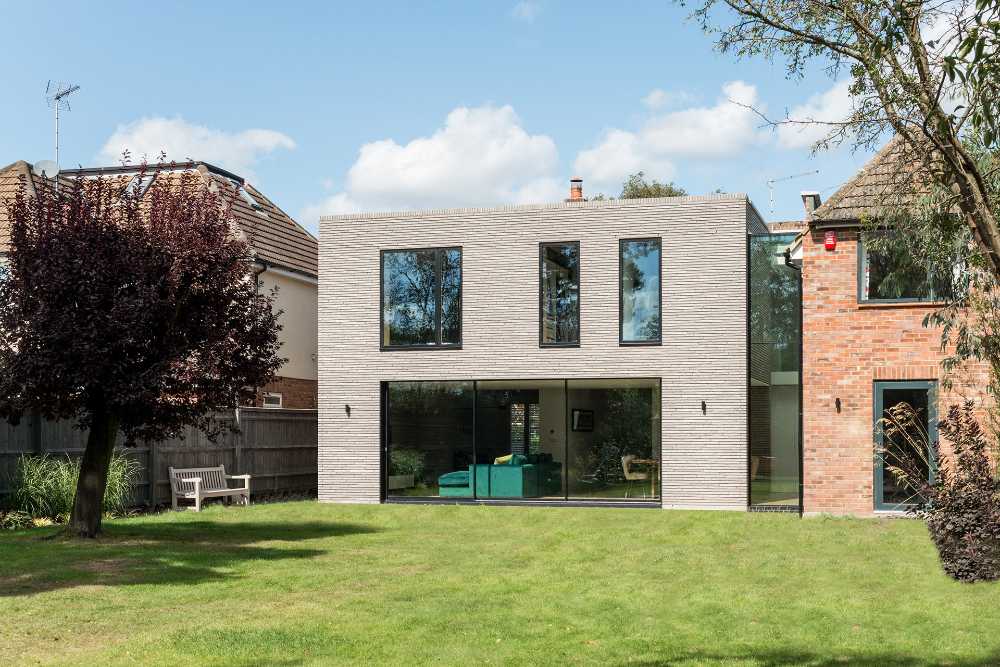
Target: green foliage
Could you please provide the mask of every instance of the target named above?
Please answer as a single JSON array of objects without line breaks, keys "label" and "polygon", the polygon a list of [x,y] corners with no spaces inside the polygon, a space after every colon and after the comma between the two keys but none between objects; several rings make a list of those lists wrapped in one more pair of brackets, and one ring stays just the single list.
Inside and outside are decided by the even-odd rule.
[{"label": "green foliage", "polygon": [[5,511],[0,509],[0,530],[20,530],[33,527],[34,525],[32,518],[28,513],[16,510]]},{"label": "green foliage", "polygon": [[[969,582],[1000,580],[1000,480],[996,477],[994,456],[974,413],[974,407],[971,401],[962,406],[952,406],[946,419],[939,424],[940,433],[951,446],[951,452],[945,453],[929,437],[923,424],[924,417],[905,402],[887,409],[887,416],[880,421],[885,443],[876,453],[894,464],[885,467],[901,484],[912,492],[915,503],[912,512],[924,518],[939,554],[944,572],[956,580]],[[933,480],[927,480],[926,470],[935,471]]]},{"label": "green foliage", "polygon": [[390,464],[389,475],[413,475],[415,480],[421,480],[425,467],[425,454],[419,451],[410,449],[395,449],[390,452]]},{"label": "green foliage", "polygon": [[[980,244],[973,241],[970,229],[956,209],[953,192],[941,186],[934,186],[926,195],[905,206],[888,201],[876,216],[863,220],[862,233],[867,252],[880,258],[882,268],[888,269],[884,282],[886,291],[921,288],[932,294],[941,305],[924,319],[925,326],[939,327],[941,332],[941,349],[945,352],[943,385],[947,388],[953,385],[955,376],[973,362],[986,364],[991,370],[988,391],[1000,397],[1000,285],[989,258]],[[988,149],[977,136],[969,136],[964,144],[984,177],[983,182],[992,202],[1000,201],[1000,159],[996,151]]]},{"label": "green foliage", "polygon": [[967,112],[973,129],[982,136],[987,145],[994,145],[1000,136],[1000,65],[996,56],[1000,51],[1000,5],[991,0],[975,0],[974,11],[970,11],[968,28],[960,38],[957,48],[943,58],[942,68],[946,74],[950,83],[981,91],[972,105],[958,107],[956,113]]},{"label": "green foliage", "polygon": [[601,416],[591,442],[590,450],[584,455],[584,467],[599,483],[606,484],[618,481],[623,478],[622,457],[630,454],[642,458],[652,457],[652,438],[651,427],[654,403],[649,389],[629,388],[607,390],[604,405],[599,411]]},{"label": "green foliage", "polygon": [[[976,230],[976,242],[987,252],[993,271],[1000,274],[1000,220],[997,215],[995,191],[988,188],[986,181],[997,176],[980,168],[963,142],[973,132],[990,148],[996,148],[1000,132],[1000,4],[993,0],[879,2],[875,0],[811,2],[800,0],[696,0],[693,15],[706,31],[715,34],[718,49],[741,58],[760,57],[783,63],[790,78],[800,79],[814,75],[818,64],[831,78],[848,82],[852,107],[838,118],[822,119],[807,117],[766,120],[771,126],[818,126],[828,131],[813,147],[817,151],[847,141],[858,147],[870,148],[883,144],[888,134],[898,135],[907,152],[900,185],[907,187],[919,178],[942,186],[950,195],[949,210],[960,215],[968,227]],[[883,188],[869,196],[889,201],[898,194],[897,188]]]},{"label": "green foliage", "polygon": [[644,171],[640,171],[631,175],[624,181],[620,199],[637,199],[682,196],[688,194],[685,190],[672,182],[662,183],[654,179],[646,180]]},{"label": "green foliage", "polygon": [[[72,510],[80,468],[79,460],[46,455],[34,456],[23,456],[19,458],[13,485],[12,508],[35,518],[44,518],[59,522],[67,522]],[[132,486],[138,477],[139,465],[130,457],[123,453],[115,452],[111,461],[103,506],[105,513],[114,516],[127,515]]]}]

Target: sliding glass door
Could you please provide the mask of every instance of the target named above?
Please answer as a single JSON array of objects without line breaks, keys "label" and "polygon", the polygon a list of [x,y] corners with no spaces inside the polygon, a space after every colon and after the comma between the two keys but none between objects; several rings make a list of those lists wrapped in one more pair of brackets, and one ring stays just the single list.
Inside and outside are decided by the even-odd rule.
[{"label": "sliding glass door", "polygon": [[569,497],[575,499],[658,499],[660,494],[660,387],[658,379],[622,379],[618,380],[568,380],[569,419],[567,452]]},{"label": "sliding glass door", "polygon": [[472,497],[474,449],[473,445],[474,387],[472,382],[391,382],[382,395],[388,404],[385,408],[385,436],[388,446],[386,491],[389,496],[445,496]]},{"label": "sliding glass door", "polygon": [[559,499],[563,497],[564,430],[562,426],[565,412],[565,385],[563,380],[503,381],[476,381],[477,398],[476,409],[476,461],[489,476],[489,488],[480,488],[478,496],[501,499]]},{"label": "sliding glass door", "polygon": [[388,382],[382,387],[386,465],[386,496],[390,498],[436,498],[518,500],[657,500],[660,495],[660,380],[646,378],[590,380],[491,380],[451,382]]}]

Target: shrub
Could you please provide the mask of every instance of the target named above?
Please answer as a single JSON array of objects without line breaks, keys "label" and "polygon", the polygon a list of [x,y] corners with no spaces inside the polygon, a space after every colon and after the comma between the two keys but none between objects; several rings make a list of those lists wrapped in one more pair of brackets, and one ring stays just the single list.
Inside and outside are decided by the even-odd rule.
[{"label": "shrub", "polygon": [[[980,581],[994,581],[1000,579],[1000,487],[990,447],[973,412],[973,404],[968,402],[961,406],[951,406],[946,419],[939,423],[939,431],[952,445],[951,453],[943,455],[936,443],[928,443],[926,436],[908,437],[906,433],[923,433],[911,427],[920,420],[913,408],[904,403],[890,409],[888,417],[881,422],[887,439],[910,444],[909,451],[892,451],[899,464],[888,468],[897,479],[917,493],[921,501],[911,511],[925,520],[940,557],[944,571],[954,579],[967,582]],[[928,462],[935,472],[933,481],[928,481],[922,475]]]},{"label": "shrub", "polygon": [[399,450],[392,450],[390,454],[390,475],[413,475],[415,480],[421,480],[425,466],[425,457],[424,453],[410,449],[401,449]]},{"label": "shrub", "polygon": [[33,521],[30,515],[24,512],[15,510],[8,511],[0,510],[0,530],[19,530],[33,527]]},{"label": "shrub", "polygon": [[[67,522],[72,510],[80,466],[79,461],[65,457],[41,456],[22,456],[18,461],[12,493],[12,508],[25,513],[34,518],[45,518],[58,522]],[[132,486],[138,476],[139,466],[133,459],[116,451],[112,457],[104,501],[104,511],[108,514],[118,516],[126,514]]]}]

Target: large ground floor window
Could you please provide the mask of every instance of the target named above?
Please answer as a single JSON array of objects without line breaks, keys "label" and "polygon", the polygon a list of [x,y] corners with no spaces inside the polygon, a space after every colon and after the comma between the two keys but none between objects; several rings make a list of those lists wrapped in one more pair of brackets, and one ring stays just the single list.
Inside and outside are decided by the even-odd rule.
[{"label": "large ground floor window", "polygon": [[795,234],[751,235],[748,243],[750,275],[749,300],[748,437],[748,490],[750,507],[767,510],[791,510],[801,508],[801,330],[801,277],[798,269],[786,259],[785,251],[795,238]]},{"label": "large ground floor window", "polygon": [[608,500],[652,501],[660,499],[661,441],[660,379],[651,378],[620,379],[431,381],[383,383],[383,434],[386,456],[386,497],[466,498],[471,499]]}]

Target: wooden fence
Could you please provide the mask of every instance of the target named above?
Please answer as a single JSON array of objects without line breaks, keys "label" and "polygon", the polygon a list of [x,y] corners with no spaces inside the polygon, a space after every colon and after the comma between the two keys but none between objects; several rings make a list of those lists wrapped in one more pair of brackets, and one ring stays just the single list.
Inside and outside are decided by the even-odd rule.
[{"label": "wooden fence", "polygon": [[[238,430],[224,432],[213,444],[198,429],[190,429],[180,438],[153,443],[143,443],[124,450],[139,463],[140,471],[134,490],[134,504],[158,505],[170,502],[168,467],[183,468],[224,465],[228,474],[250,474],[252,494],[311,493],[317,489],[317,416],[315,410],[282,410],[246,408],[240,410]],[[87,435],[68,422],[53,422],[27,417],[17,427],[0,420],[0,497],[9,492],[18,457],[27,454],[45,454],[77,458],[83,454]],[[216,419],[234,426],[235,414],[219,414]]]}]

